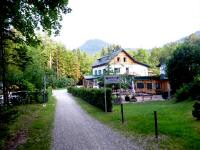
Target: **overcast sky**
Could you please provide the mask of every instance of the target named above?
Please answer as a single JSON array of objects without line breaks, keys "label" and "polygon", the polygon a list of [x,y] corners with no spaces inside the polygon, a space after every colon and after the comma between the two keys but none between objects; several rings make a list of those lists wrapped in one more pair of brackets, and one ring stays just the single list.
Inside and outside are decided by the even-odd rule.
[{"label": "overcast sky", "polygon": [[72,49],[77,48],[83,44],[86,40],[93,39],[100,39],[112,44],[118,44],[125,48],[150,48],[158,46],[162,46],[164,44],[175,41],[183,37],[199,30],[200,30],[200,0],[69,0],[69,4],[68,6],[72,8],[72,12],[64,17],[62,24],[63,26],[60,35],[57,39],[63,43],[66,47]]}]

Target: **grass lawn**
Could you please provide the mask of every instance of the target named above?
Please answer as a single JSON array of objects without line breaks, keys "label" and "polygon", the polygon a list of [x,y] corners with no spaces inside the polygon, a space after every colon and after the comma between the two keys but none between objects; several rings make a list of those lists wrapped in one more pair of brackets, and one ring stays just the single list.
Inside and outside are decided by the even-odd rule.
[{"label": "grass lawn", "polygon": [[5,149],[17,147],[17,149],[24,150],[46,150],[50,149],[51,145],[52,135],[51,136],[52,132],[54,117],[55,107],[55,100],[52,96],[47,104],[33,104],[18,106],[14,108],[19,111],[18,112],[18,117],[10,123],[8,124],[8,128],[9,130],[7,139],[4,139],[4,145],[5,145],[3,149]]},{"label": "grass lawn", "polygon": [[[154,102],[136,103],[124,104],[124,114],[125,122],[122,126],[121,122],[120,109],[120,105],[114,105],[113,112],[109,113],[105,113],[82,100],[77,98],[78,103],[91,115],[96,118],[102,122],[119,131],[128,136],[130,136],[137,142],[142,145],[146,149],[170,149],[175,150],[173,149],[180,150],[200,150],[200,122],[195,120],[192,116],[192,112],[194,101],[189,101],[177,103],[173,101],[160,101]],[[154,138],[154,120],[153,111],[157,111],[158,115],[159,138],[157,139]]]}]

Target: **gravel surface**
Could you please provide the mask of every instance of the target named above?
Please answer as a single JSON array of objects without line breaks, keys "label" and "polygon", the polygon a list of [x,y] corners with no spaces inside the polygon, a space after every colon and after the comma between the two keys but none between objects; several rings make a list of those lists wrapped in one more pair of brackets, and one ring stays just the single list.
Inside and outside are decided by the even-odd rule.
[{"label": "gravel surface", "polygon": [[110,128],[104,125],[98,121],[91,117],[83,110],[80,107],[75,101],[73,97],[64,90],[54,90],[53,93],[57,100],[56,113],[53,134],[52,150],[136,150],[140,149],[134,142],[127,138],[114,131]]}]

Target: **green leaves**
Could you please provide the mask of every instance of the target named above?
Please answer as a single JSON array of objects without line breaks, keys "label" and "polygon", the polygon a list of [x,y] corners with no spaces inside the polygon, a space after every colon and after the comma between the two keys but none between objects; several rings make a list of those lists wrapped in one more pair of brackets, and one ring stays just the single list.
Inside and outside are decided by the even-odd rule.
[{"label": "green leaves", "polygon": [[171,58],[169,59],[167,67],[168,75],[173,92],[174,91],[180,88],[183,84],[187,84],[193,81],[200,73],[200,43],[200,38],[198,43],[195,39],[195,42],[192,41],[188,42],[188,40],[178,46],[175,51]]}]

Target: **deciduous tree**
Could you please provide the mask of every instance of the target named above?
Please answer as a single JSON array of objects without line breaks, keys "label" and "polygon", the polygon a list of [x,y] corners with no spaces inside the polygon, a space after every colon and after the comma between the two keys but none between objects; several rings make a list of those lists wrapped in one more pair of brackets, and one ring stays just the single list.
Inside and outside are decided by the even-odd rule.
[{"label": "deciduous tree", "polygon": [[[38,42],[37,37],[35,33],[35,29],[37,29],[41,28],[46,31],[48,32],[48,34],[55,33],[53,34],[58,34],[61,27],[60,22],[62,19],[62,13],[67,13],[71,11],[71,9],[67,8],[68,0],[42,0],[44,1],[38,0],[2,0],[1,3],[0,8],[1,12],[0,19],[0,53],[2,70],[3,90],[5,103],[7,103],[6,80],[6,52],[5,54],[6,42],[8,40],[12,40],[13,42],[17,42],[29,44],[35,44]],[[21,34],[20,36],[14,33],[16,29]]]}]

